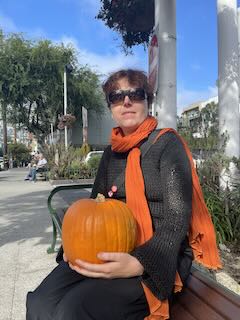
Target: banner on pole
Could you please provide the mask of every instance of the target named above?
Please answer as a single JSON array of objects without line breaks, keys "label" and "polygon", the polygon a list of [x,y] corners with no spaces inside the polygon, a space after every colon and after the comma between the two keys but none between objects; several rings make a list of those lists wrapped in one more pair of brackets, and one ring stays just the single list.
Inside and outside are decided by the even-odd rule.
[{"label": "banner on pole", "polygon": [[88,120],[88,115],[87,111],[88,112],[86,108],[82,106],[82,117],[83,133],[83,144],[86,143],[87,143],[87,136]]},{"label": "banner on pole", "polygon": [[149,47],[149,83],[153,91],[153,93],[156,93],[157,92],[158,84],[158,67],[159,55],[159,51],[157,35],[155,34],[153,34]]}]

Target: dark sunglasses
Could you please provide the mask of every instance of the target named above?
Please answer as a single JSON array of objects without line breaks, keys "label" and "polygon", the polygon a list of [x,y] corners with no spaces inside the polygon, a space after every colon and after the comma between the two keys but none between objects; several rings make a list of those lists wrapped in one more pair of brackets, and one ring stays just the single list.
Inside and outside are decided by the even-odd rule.
[{"label": "dark sunglasses", "polygon": [[126,96],[133,102],[133,101],[136,102],[145,100],[147,96],[145,90],[142,88],[131,88],[133,89],[125,90],[118,90],[110,92],[108,96],[108,100],[109,104],[112,104],[123,103]]}]

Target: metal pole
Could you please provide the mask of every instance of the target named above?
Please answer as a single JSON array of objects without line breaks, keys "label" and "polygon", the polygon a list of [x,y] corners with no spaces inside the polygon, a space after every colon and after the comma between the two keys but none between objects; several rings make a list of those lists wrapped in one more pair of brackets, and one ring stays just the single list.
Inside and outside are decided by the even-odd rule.
[{"label": "metal pole", "polygon": [[155,0],[155,30],[158,40],[159,51],[158,76],[158,85],[155,103],[155,110],[158,121],[158,127],[162,128],[165,127],[169,127],[176,128],[177,117],[176,98],[176,0]]},{"label": "metal pole", "polygon": [[[66,66],[64,69],[64,115],[68,114],[67,113],[67,77]],[[67,126],[66,125],[64,129],[65,137],[65,148],[67,151],[68,147],[68,138],[67,134],[68,134],[67,130]]]},{"label": "metal pole", "polygon": [[237,9],[238,23],[238,58],[239,70],[238,75],[239,91],[239,113],[240,111],[240,8]]},{"label": "metal pole", "polygon": [[[238,34],[237,11],[237,0],[218,0],[217,3],[218,25],[218,85],[219,107],[219,127],[220,141],[223,135],[227,136],[225,151],[226,156],[230,158],[234,157],[238,158],[240,154],[239,145],[239,136],[240,132],[239,127],[240,122],[239,107],[239,72],[238,49]],[[230,187],[232,183],[233,179],[237,177],[237,172],[236,167],[232,162],[229,167],[229,174],[226,169],[222,172],[220,181],[222,188]]]},{"label": "metal pole", "polygon": [[53,128],[53,124],[51,122],[51,144],[53,144],[54,136]]}]

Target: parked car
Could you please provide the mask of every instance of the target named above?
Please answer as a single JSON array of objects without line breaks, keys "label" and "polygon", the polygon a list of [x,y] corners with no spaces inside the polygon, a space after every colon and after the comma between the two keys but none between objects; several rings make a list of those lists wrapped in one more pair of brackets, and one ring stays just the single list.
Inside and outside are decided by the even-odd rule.
[{"label": "parked car", "polygon": [[0,157],[0,170],[4,170],[4,162],[3,157]]},{"label": "parked car", "polygon": [[90,159],[96,156],[102,157],[104,151],[92,151],[88,153],[84,161],[86,164],[88,163]]}]

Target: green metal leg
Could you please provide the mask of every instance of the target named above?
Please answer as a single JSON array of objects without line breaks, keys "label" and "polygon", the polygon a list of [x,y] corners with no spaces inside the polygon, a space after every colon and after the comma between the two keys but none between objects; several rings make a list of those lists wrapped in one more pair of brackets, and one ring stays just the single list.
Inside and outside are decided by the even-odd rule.
[{"label": "green metal leg", "polygon": [[52,218],[53,231],[53,235],[52,242],[51,246],[47,249],[47,253],[49,254],[57,252],[57,250],[55,250],[56,241],[57,235],[57,231],[56,226]]}]

